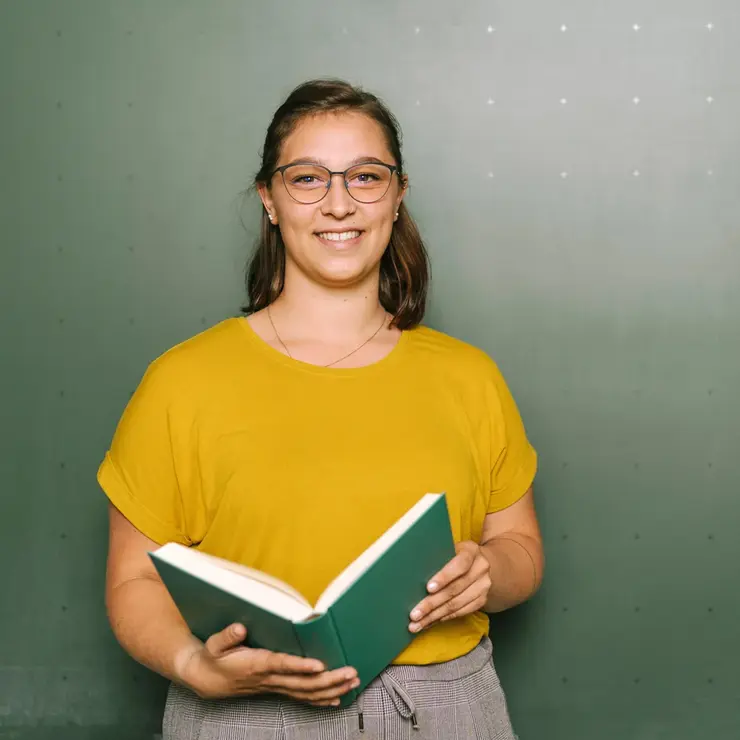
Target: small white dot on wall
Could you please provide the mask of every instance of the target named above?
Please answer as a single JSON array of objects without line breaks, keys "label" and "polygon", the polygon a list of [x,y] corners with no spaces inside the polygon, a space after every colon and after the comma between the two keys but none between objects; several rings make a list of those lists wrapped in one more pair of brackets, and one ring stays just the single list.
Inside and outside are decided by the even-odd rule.
[{"label": "small white dot on wall", "polygon": [[561,32],[565,32],[568,30],[568,26],[564,24],[560,27]]},{"label": "small white dot on wall", "polygon": [[634,177],[640,177],[640,171],[636,169],[637,170],[634,170],[632,174],[633,174]]},{"label": "small white dot on wall", "polygon": [[706,102],[710,104],[714,102],[714,98],[712,96],[708,96],[706,99]]},{"label": "small white dot on wall", "polygon": [[490,179],[494,178],[494,173],[491,171],[490,170],[487,174],[487,177]]},{"label": "small white dot on wall", "polygon": [[421,105],[420,100],[417,99],[415,102],[416,107]]},{"label": "small white dot on wall", "polygon": [[567,179],[569,175],[570,174],[566,171],[564,171],[560,173],[560,177],[563,179]]},{"label": "small white dot on wall", "polygon": [[560,104],[562,105],[566,105],[568,101],[567,100],[566,98],[561,98],[560,100]]},{"label": "small white dot on wall", "polygon": [[713,30],[714,26],[714,24],[710,22],[710,23],[707,24],[706,27],[709,31]]},{"label": "small white dot on wall", "polygon": [[708,170],[707,171],[707,175],[712,176],[714,173],[715,172],[711,169],[710,169]]},{"label": "small white dot on wall", "polygon": [[495,30],[496,29],[492,26],[490,24],[487,28],[487,31],[489,34],[494,32]]},{"label": "small white dot on wall", "polygon": [[495,105],[495,100],[491,98],[489,98],[487,102],[488,105],[490,106]]},{"label": "small white dot on wall", "polygon": [[634,24],[633,26],[633,30],[635,31],[639,31],[641,28],[642,27],[638,24]]},{"label": "small white dot on wall", "polygon": [[421,29],[417,25],[414,30],[414,33],[418,35],[419,34]]},{"label": "small white dot on wall", "polygon": [[641,101],[642,100],[638,97],[634,97],[633,99],[633,103],[636,105],[638,105]]}]

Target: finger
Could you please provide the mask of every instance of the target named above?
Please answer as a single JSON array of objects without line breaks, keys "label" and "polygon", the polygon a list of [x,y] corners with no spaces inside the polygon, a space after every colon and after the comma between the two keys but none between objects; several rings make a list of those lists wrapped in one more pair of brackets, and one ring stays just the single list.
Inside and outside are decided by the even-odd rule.
[{"label": "finger", "polygon": [[284,653],[279,653],[261,649],[253,651],[254,671],[261,674],[316,674],[325,671],[325,666],[318,660],[300,657]]},{"label": "finger", "polygon": [[313,706],[321,707],[334,706],[339,706],[341,702],[341,697],[336,697],[331,699],[315,700],[302,700]]},{"label": "finger", "polygon": [[320,707],[339,706],[340,702],[340,699],[335,699],[319,701],[310,701],[308,702],[311,706]]},{"label": "finger", "polygon": [[338,686],[318,692],[291,692],[296,696],[305,701],[331,701],[339,698],[353,689],[358,685],[357,681],[353,682],[347,682]]},{"label": "finger", "polygon": [[440,591],[432,596],[426,598],[413,609],[410,614],[410,619],[414,622],[418,622],[424,617],[468,588],[475,580],[475,575],[469,573],[453,581]]},{"label": "finger", "polygon": [[463,542],[456,545],[457,554],[437,573],[431,578],[427,585],[427,589],[432,593],[437,592],[468,571],[472,566],[476,556],[478,547],[474,542]]},{"label": "finger", "polygon": [[274,687],[307,693],[329,689],[351,682],[357,678],[357,672],[353,669],[342,669],[336,671],[326,672],[313,676],[290,674],[274,674],[266,678],[262,685],[269,687]]},{"label": "finger", "polygon": [[359,685],[359,679],[353,681],[345,682],[337,686],[317,691],[283,690],[278,689],[278,693],[284,693],[302,701],[315,702],[331,702],[338,699]]},{"label": "finger", "polygon": [[415,623],[416,631],[422,630],[439,621],[445,621],[472,613],[482,608],[485,603],[488,591],[488,587],[484,581],[477,581],[460,594],[437,608],[417,623]]},{"label": "finger", "polygon": [[241,624],[235,623],[230,625],[221,631],[210,636],[204,646],[213,657],[219,657],[241,644],[246,637],[246,628]]},{"label": "finger", "polygon": [[463,592],[472,584],[478,580],[488,578],[490,588],[489,564],[483,556],[475,559],[472,567],[463,575],[450,583],[439,592],[426,598],[411,611],[410,616],[412,623],[418,622],[430,613]]}]

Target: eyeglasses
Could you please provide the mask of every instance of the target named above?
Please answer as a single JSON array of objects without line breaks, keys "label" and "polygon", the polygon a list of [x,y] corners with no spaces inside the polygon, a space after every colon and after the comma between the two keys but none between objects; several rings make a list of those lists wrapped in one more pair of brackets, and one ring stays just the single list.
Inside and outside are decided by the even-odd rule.
[{"label": "eyeglasses", "polygon": [[333,175],[342,175],[345,186],[351,197],[359,202],[367,204],[376,202],[383,198],[389,189],[393,174],[398,172],[398,167],[381,163],[369,162],[356,165],[344,171],[334,173],[322,165],[296,163],[276,168],[272,174],[280,172],[287,191],[294,200],[303,204],[314,204],[322,200],[330,190]]}]

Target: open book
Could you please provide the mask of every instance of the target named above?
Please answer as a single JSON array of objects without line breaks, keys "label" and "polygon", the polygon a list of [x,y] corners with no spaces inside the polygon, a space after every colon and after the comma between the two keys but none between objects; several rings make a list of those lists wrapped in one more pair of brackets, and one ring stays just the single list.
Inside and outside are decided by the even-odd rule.
[{"label": "open book", "polygon": [[243,623],[248,629],[247,645],[314,658],[322,661],[329,670],[348,665],[356,667],[361,684],[342,699],[345,706],[402,651],[415,636],[408,631],[410,610],[427,595],[426,585],[429,579],[456,554],[444,494],[426,494],[327,586],[316,604],[312,605],[290,585],[259,571],[174,543],[167,544],[150,553],[153,562],[183,617],[194,634],[203,640],[234,622]]}]

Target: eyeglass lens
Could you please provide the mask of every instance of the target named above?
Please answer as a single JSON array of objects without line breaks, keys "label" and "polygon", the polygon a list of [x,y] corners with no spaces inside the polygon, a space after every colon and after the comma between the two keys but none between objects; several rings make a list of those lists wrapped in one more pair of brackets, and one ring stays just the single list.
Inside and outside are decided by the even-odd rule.
[{"label": "eyeglass lens", "polygon": [[[323,166],[311,164],[298,164],[287,167],[283,172],[283,178],[289,194],[297,201],[308,204],[318,202],[326,195],[330,178],[330,171]],[[359,164],[348,170],[345,175],[347,186],[351,196],[360,202],[371,203],[381,199],[388,190],[393,172],[386,166],[373,163]]]}]

